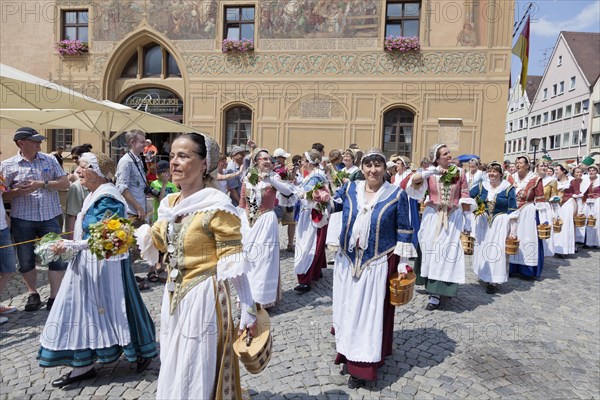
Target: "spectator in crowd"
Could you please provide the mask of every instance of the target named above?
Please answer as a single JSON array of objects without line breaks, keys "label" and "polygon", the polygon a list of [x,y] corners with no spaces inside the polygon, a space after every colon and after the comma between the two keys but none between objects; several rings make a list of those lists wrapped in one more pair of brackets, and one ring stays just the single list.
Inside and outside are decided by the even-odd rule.
[{"label": "spectator in crowd", "polygon": [[230,160],[225,171],[225,174],[235,174],[237,175],[227,181],[227,188],[228,188],[230,197],[234,206],[238,206],[240,198],[242,183],[242,177],[240,173],[243,169],[244,159],[249,151],[241,146],[234,146],[230,153]]},{"label": "spectator in crowd", "polygon": [[162,144],[162,152],[163,154],[168,156],[170,152],[171,144],[170,140],[169,139],[165,139]]},{"label": "spectator in crowd", "polygon": [[[30,241],[51,232],[60,234],[62,230],[57,217],[63,215],[57,190],[69,188],[69,182],[65,172],[58,163],[55,157],[40,152],[41,144],[45,137],[32,128],[25,127],[17,130],[14,135],[13,139],[19,148],[18,154],[4,161],[0,168],[0,172],[6,180],[6,184],[11,190],[3,195],[3,200],[11,203],[11,232],[16,243]],[[28,299],[25,307],[25,311],[34,311],[40,308],[42,304],[37,288],[37,275],[33,242],[18,245],[16,250],[21,272],[28,292]],[[49,264],[49,270],[48,277],[50,285],[50,295],[47,301],[47,310],[51,309],[67,266],[65,262],[57,261]]]},{"label": "spectator in crowd", "polygon": [[325,155],[325,148],[323,144],[318,142],[312,145],[311,149],[313,149],[317,151],[321,154],[321,160]]},{"label": "spectator in crowd", "polygon": [[153,215],[152,222],[155,222],[157,219],[157,211],[161,201],[166,195],[179,192],[179,190],[175,184],[170,181],[171,176],[169,169],[170,164],[167,160],[162,160],[157,163],[156,171],[158,178],[149,185],[154,189],[156,189],[160,196],[154,198],[153,203]]},{"label": "spectator in crowd", "polygon": [[116,173],[116,186],[127,201],[127,210],[128,218],[138,221],[137,225],[141,224],[144,220],[147,214],[145,189],[147,186],[146,177],[144,173],[142,162],[139,155],[144,149],[145,143],[145,134],[139,130],[133,130],[125,133],[125,137],[128,148],[128,152],[119,160]]},{"label": "spectator in crowd", "polygon": [[342,161],[342,151],[339,149],[334,149],[329,152],[329,161],[331,164],[335,169],[335,171],[337,171],[341,170],[345,166],[343,162]]},{"label": "spectator in crowd", "polygon": [[[72,239],[77,214],[81,211],[85,197],[90,193],[81,183],[77,177],[77,173],[72,175],[77,178],[70,186],[67,195],[66,204],[65,235],[65,239]],[[71,151],[71,158],[75,164],[77,164],[81,155],[92,150],[90,145],[85,144],[80,146],[75,146]]]},{"label": "spectator in crowd", "polygon": [[150,169],[150,164],[152,164],[156,162],[156,156],[158,152],[157,148],[153,145],[151,140],[146,138],[145,142],[145,146],[143,149],[143,153],[147,169]]},{"label": "spectator in crowd", "polygon": [[64,147],[62,146],[58,146],[55,152],[52,153],[52,154],[57,160],[62,169],[63,167],[63,158],[62,154],[64,150]]},{"label": "spectator in crowd", "polygon": [[[11,245],[12,243],[9,227],[9,220],[6,214],[3,201],[3,193],[9,190],[2,175],[0,173],[0,295],[14,272],[16,271],[16,259],[14,247],[5,247]],[[16,311],[16,307],[7,307],[3,305],[0,305],[0,325],[8,321],[6,315]]]}]

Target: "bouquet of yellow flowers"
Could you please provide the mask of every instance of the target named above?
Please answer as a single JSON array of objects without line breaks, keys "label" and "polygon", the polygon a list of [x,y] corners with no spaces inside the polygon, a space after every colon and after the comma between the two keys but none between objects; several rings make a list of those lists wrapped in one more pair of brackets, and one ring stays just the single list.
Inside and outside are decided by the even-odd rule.
[{"label": "bouquet of yellow flowers", "polygon": [[476,210],[475,208],[474,214],[475,216],[479,216],[484,214],[486,210],[485,209],[485,203],[478,195],[475,199],[477,206]]},{"label": "bouquet of yellow flowers", "polygon": [[130,220],[113,215],[112,216],[90,225],[89,228],[90,236],[88,240],[89,250],[101,260],[108,259],[113,256],[126,253],[136,242],[134,235],[134,228]]}]

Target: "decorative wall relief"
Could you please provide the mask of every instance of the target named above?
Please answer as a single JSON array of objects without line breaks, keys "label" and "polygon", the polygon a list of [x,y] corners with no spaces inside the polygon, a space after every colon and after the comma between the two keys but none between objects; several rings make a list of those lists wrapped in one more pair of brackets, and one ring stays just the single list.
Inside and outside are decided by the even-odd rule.
[{"label": "decorative wall relief", "polygon": [[347,75],[351,76],[372,75],[418,75],[427,74],[444,75],[485,74],[487,66],[487,52],[466,52],[458,51],[450,52],[436,51],[411,54],[367,53],[341,54],[259,54],[246,55],[242,58],[220,54],[216,55],[183,55],[189,74],[194,75],[204,75],[208,74],[223,75],[233,74],[248,75],[277,75],[300,76],[325,75]]},{"label": "decorative wall relief", "polygon": [[290,0],[286,1],[273,1],[260,3],[260,37],[265,39],[276,38],[299,38],[356,37],[377,37],[378,33],[381,14],[381,2],[377,0],[348,0],[344,1],[320,0]]},{"label": "decorative wall relief", "polygon": [[324,95],[307,95],[298,100],[289,108],[287,117],[291,119],[297,118],[302,119],[341,119],[345,118],[345,113],[341,105],[338,100],[332,97]]}]

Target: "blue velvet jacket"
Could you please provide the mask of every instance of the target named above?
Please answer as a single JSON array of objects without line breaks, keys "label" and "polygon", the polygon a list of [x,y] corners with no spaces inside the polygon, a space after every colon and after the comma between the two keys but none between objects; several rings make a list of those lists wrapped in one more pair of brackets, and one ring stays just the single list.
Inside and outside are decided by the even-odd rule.
[{"label": "blue velvet jacket", "polygon": [[410,223],[408,195],[396,186],[386,198],[380,198],[371,215],[370,228],[368,247],[364,252],[356,247],[352,251],[348,251],[353,226],[358,214],[357,193],[357,182],[348,182],[336,192],[334,199],[342,200],[341,204],[336,200],[336,212],[341,209],[343,225],[339,240],[342,253],[349,258],[354,266],[362,269],[375,259],[394,250],[398,242],[411,243],[413,231]]},{"label": "blue velvet jacket", "polygon": [[490,204],[487,199],[488,197],[488,192],[482,183],[477,184],[470,191],[470,196],[473,198],[478,198],[485,203],[485,211],[488,215],[490,224],[497,215],[506,214],[510,214],[517,209],[515,189],[512,185],[507,189],[501,191],[496,195],[495,202],[492,209]]}]

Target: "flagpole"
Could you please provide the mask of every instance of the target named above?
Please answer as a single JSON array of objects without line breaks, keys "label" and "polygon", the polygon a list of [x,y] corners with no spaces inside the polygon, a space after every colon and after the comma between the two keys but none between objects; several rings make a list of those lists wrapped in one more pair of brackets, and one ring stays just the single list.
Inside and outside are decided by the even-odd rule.
[{"label": "flagpole", "polygon": [[528,7],[526,10],[524,15],[517,25],[516,21],[514,25],[513,24],[514,31],[512,36],[513,40],[514,38],[519,31],[521,27],[527,16],[528,16],[533,5],[533,3],[529,3]]}]

